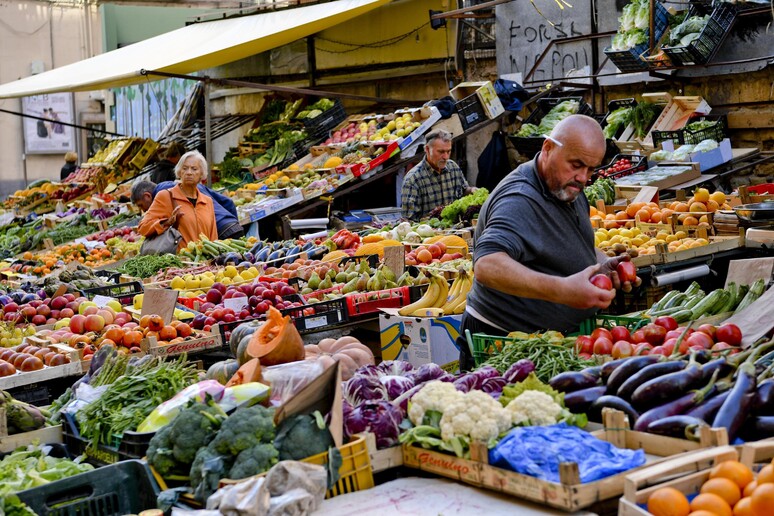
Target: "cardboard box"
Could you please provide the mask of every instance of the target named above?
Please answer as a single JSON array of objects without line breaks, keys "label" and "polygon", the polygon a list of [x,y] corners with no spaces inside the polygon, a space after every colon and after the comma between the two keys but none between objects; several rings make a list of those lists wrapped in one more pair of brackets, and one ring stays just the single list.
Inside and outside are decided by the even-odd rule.
[{"label": "cardboard box", "polygon": [[397,315],[397,309],[383,309],[379,317],[382,356],[382,360],[404,360],[410,362],[415,368],[430,362],[438,364],[445,370],[451,372],[457,371],[459,367],[459,349],[454,342],[460,334],[461,315],[452,315],[435,318],[405,317]]},{"label": "cardboard box", "polygon": [[469,96],[474,94],[478,97],[485,112],[490,119],[494,119],[505,111],[501,102],[494,89],[493,84],[488,80],[483,82],[463,82],[449,92],[455,101],[459,101]]},{"label": "cardboard box", "polygon": [[[699,163],[701,173],[718,166],[731,160],[733,156],[730,140],[727,138],[720,142],[718,147],[708,152],[695,152],[690,154],[690,161],[693,163]],[[669,140],[662,143],[663,150],[672,152],[675,150],[673,141]]]},{"label": "cardboard box", "polygon": [[616,185],[630,185],[653,186],[659,189],[665,189],[698,178],[701,174],[698,164],[690,163],[666,166],[660,165],[643,172],[639,172],[616,180]]},{"label": "cardboard box", "polygon": [[441,115],[439,110],[433,106],[429,107],[430,113],[428,117],[422,120],[420,126],[419,126],[401,140],[399,146],[401,150],[406,148],[423,136],[433,125],[441,119]]}]

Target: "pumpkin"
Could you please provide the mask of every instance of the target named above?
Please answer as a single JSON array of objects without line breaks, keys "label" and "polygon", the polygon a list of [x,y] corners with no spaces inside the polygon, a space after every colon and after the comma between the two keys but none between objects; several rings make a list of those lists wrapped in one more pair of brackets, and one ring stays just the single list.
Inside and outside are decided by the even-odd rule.
[{"label": "pumpkin", "polygon": [[234,359],[228,359],[215,363],[209,367],[206,373],[206,378],[209,379],[215,380],[224,385],[228,382],[228,381],[237,371],[239,367],[239,363]]},{"label": "pumpkin", "polygon": [[342,380],[346,381],[352,377],[357,369],[368,364],[374,364],[374,356],[370,349],[352,337],[346,336],[336,340],[332,339],[323,339],[316,345],[311,345],[305,346],[306,360],[320,360],[325,368],[331,365],[335,362],[339,362]]},{"label": "pumpkin", "polygon": [[226,387],[261,381],[261,364],[259,359],[255,358],[250,360],[239,368],[226,383]]},{"label": "pumpkin", "polygon": [[[237,347],[236,357],[237,361],[240,366],[244,364],[252,358],[247,353],[247,349],[252,338],[252,334],[246,336],[242,338]],[[232,339],[233,342],[233,336]]]},{"label": "pumpkin", "polygon": [[252,320],[247,322],[246,322],[239,325],[232,331],[229,342],[229,346],[233,355],[238,357],[237,349],[243,338],[246,336],[252,335],[256,330],[256,329],[262,325],[263,321],[259,320]]},{"label": "pumpkin", "polygon": [[253,358],[258,358],[264,366],[269,366],[304,360],[304,347],[302,338],[292,322],[289,316],[283,317],[279,310],[270,306],[266,321],[252,336],[246,350],[246,354]]}]

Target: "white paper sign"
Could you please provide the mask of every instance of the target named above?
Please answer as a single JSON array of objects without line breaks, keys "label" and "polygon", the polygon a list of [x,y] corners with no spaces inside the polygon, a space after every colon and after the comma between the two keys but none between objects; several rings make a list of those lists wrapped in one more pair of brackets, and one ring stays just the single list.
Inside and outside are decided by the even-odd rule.
[{"label": "white paper sign", "polygon": [[92,300],[98,307],[102,308],[106,306],[111,301],[116,301],[116,299],[112,297],[100,295],[96,295]]},{"label": "white paper sign", "polygon": [[224,308],[230,308],[236,312],[240,311],[248,305],[248,297],[239,297],[233,298],[224,299]]}]

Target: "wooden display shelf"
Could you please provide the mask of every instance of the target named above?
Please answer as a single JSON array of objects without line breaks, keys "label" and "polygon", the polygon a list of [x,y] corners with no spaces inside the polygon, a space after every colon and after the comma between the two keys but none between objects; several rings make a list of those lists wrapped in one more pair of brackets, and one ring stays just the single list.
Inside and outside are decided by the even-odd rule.
[{"label": "wooden display shelf", "polygon": [[744,236],[743,233],[738,236],[722,236],[712,237],[709,244],[684,251],[672,252],[667,252],[665,244],[656,254],[639,256],[631,260],[637,268],[651,266],[678,262],[704,256],[708,256],[720,252],[739,248],[745,246]]},{"label": "wooden display shelf", "polygon": [[37,430],[10,435],[7,433],[7,424],[6,411],[5,407],[0,407],[0,453],[9,453],[20,447],[25,447],[34,443],[46,444],[63,443],[62,427],[61,425],[46,427]]}]

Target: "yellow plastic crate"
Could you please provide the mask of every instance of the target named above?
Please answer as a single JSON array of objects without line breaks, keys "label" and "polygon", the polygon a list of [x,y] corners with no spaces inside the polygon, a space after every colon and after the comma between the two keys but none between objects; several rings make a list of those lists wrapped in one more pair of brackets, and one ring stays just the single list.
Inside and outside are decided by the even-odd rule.
[{"label": "yellow plastic crate", "polygon": [[[374,487],[374,481],[372,468],[365,438],[360,436],[352,439],[350,443],[344,445],[339,449],[342,457],[342,463],[339,469],[339,480],[326,494],[326,499],[339,495],[367,489]],[[304,462],[325,466],[328,462],[328,453],[322,453],[302,460]]]}]

